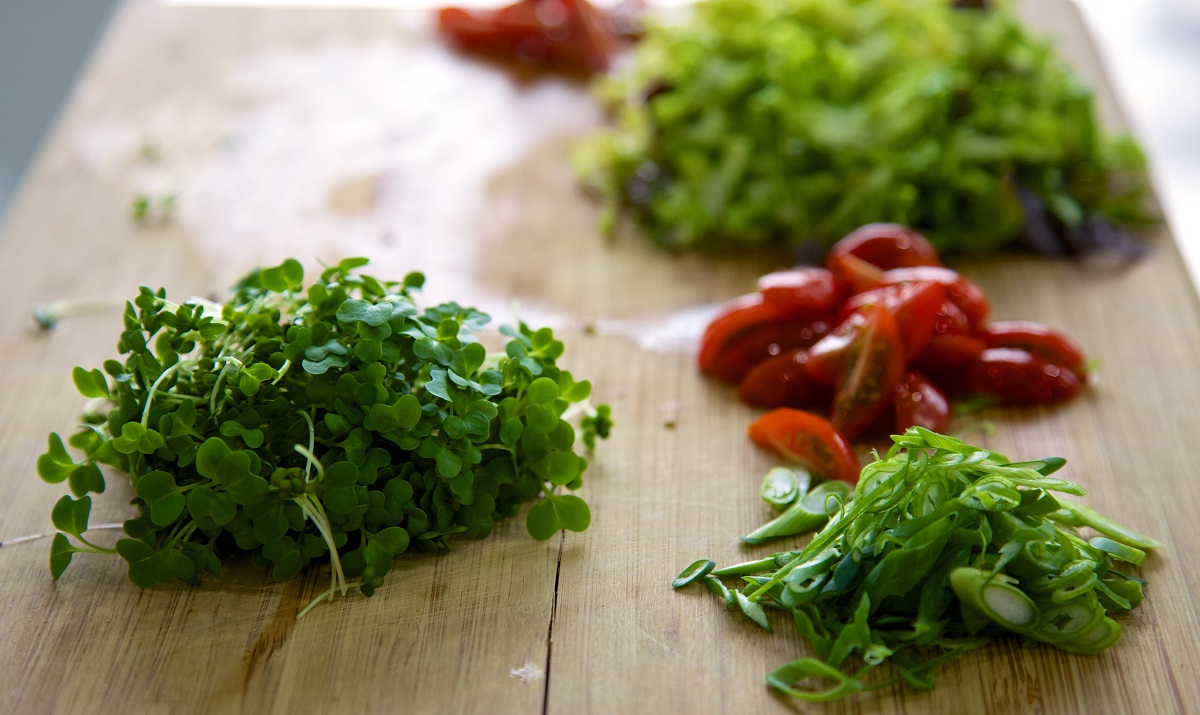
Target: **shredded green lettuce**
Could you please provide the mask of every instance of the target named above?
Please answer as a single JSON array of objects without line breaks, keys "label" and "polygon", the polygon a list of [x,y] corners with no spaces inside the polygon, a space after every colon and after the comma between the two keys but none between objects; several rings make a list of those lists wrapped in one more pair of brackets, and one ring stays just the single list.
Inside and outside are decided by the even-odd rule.
[{"label": "shredded green lettuce", "polygon": [[1051,45],[1027,32],[1004,2],[987,11],[955,8],[951,0],[701,0],[683,22],[651,24],[629,65],[599,85],[598,93],[612,107],[616,124],[578,147],[575,165],[585,183],[606,198],[608,226],[620,210],[630,210],[651,238],[668,247],[737,252],[764,246],[826,246],[860,225],[881,220],[902,223],[922,231],[942,250],[985,251],[1010,245],[1025,233],[1057,233],[1074,242],[1146,222],[1144,159],[1132,139],[1107,137],[1098,125],[1091,88],[1062,63]]}]

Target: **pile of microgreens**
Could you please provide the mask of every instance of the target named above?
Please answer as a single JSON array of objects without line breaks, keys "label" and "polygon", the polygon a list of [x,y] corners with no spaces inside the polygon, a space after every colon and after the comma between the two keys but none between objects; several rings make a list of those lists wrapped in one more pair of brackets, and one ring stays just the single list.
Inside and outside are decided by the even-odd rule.
[{"label": "pile of microgreens", "polygon": [[[411,295],[425,280],[418,272],[392,283],[354,272],[368,260],[352,257],[326,270],[305,290],[303,267],[294,260],[253,272],[236,285],[226,305],[196,300],[177,305],[147,287],[126,308],[118,348],[125,361],[107,360],[102,369],[74,368],[75,385],[91,401],[80,430],[66,441],[84,455],[78,462],[55,433],[37,464],[39,475],[51,484],[66,481],[75,497],[63,496],[53,508],[52,574],[57,580],[77,553],[119,554],[128,564],[129,579],[143,588],[177,579],[196,584],[205,573],[220,576],[224,558],[246,551],[282,582],[314,561],[331,561],[332,587],[313,602],[355,589],[368,596],[381,585],[396,556],[411,548],[439,550],[454,533],[479,538],[531,500],[526,526],[533,537],[545,540],[562,528],[581,532],[591,522],[586,502],[563,491],[578,489],[587,461],[574,450],[578,436],[589,451],[612,427],[607,406],[587,407],[590,385],[555,365],[564,348],[549,329],[504,326],[505,352],[491,355],[473,336],[490,320],[486,314],[451,302],[419,310]],[[106,490],[102,464],[124,473],[132,484],[139,514],[123,524],[127,536],[108,549],[85,538],[94,494]],[[563,418],[571,405],[582,418],[578,429]]]}]

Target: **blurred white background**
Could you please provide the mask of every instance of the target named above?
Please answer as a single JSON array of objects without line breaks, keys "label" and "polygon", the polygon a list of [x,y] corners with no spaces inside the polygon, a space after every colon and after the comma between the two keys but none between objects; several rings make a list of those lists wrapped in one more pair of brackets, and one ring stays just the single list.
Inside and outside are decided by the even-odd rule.
[{"label": "blurred white background", "polygon": [[[1146,149],[1164,210],[1185,255],[1194,280],[1200,282],[1200,148],[1200,0],[1075,0],[1085,17],[1132,128]],[[117,0],[0,0],[0,224],[22,175],[57,114]],[[435,6],[431,0],[161,0],[165,3],[266,6],[331,5],[354,6]],[[476,5],[499,4],[498,0],[461,0],[445,4]]]}]

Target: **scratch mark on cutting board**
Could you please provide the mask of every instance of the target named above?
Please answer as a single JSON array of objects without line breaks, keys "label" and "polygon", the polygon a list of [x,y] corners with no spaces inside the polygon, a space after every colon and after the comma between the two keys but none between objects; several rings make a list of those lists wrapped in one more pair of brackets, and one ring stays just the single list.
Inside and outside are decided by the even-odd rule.
[{"label": "scratch mark on cutting board", "polygon": [[[298,622],[296,616],[299,605],[296,590],[288,589],[281,597],[278,607],[270,619],[261,629],[253,642],[244,652],[245,671],[243,683],[243,693],[248,692],[251,679],[257,675],[263,675],[273,655],[283,647]],[[307,584],[302,582],[299,592],[303,593],[308,591]],[[306,577],[302,581],[307,582],[310,577]]]},{"label": "scratch mark on cutting board", "polygon": [[657,638],[647,629],[639,625],[638,629],[641,636],[659,646],[664,651],[687,662],[687,659],[674,648],[667,643]]}]

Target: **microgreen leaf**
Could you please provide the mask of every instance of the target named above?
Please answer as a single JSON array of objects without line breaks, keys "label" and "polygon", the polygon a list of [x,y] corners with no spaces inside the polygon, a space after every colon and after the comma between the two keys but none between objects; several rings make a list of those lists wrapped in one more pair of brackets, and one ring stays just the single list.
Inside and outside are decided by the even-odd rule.
[{"label": "microgreen leaf", "polygon": [[37,470],[40,477],[48,483],[59,483],[66,480],[77,466],[66,450],[61,438],[57,433],[50,433],[48,440],[48,451],[40,456],[37,461]]},{"label": "microgreen leaf", "polygon": [[54,536],[51,546],[49,560],[52,578],[57,581],[69,566],[72,561],[73,555],[77,550],[70,542],[64,534],[59,533]]},{"label": "microgreen leaf", "polygon": [[55,528],[62,532],[78,537],[88,529],[88,522],[92,505],[91,497],[85,496],[75,500],[68,496],[64,496],[57,501],[51,513],[51,520]]},{"label": "microgreen leaf", "polygon": [[94,463],[89,462],[78,466],[70,472],[68,481],[71,492],[77,496],[82,496],[90,492],[101,493],[105,491],[106,484],[102,472]]},{"label": "microgreen leaf", "polygon": [[105,398],[109,396],[109,390],[107,382],[102,371],[95,369],[88,371],[81,367],[75,367],[72,374],[73,380],[77,389],[83,396],[91,398]]},{"label": "microgreen leaf", "polygon": [[533,506],[527,516],[527,529],[532,536],[539,540],[546,540],[559,530],[584,531],[590,523],[590,510],[582,499],[573,495],[556,495],[550,494]]}]

